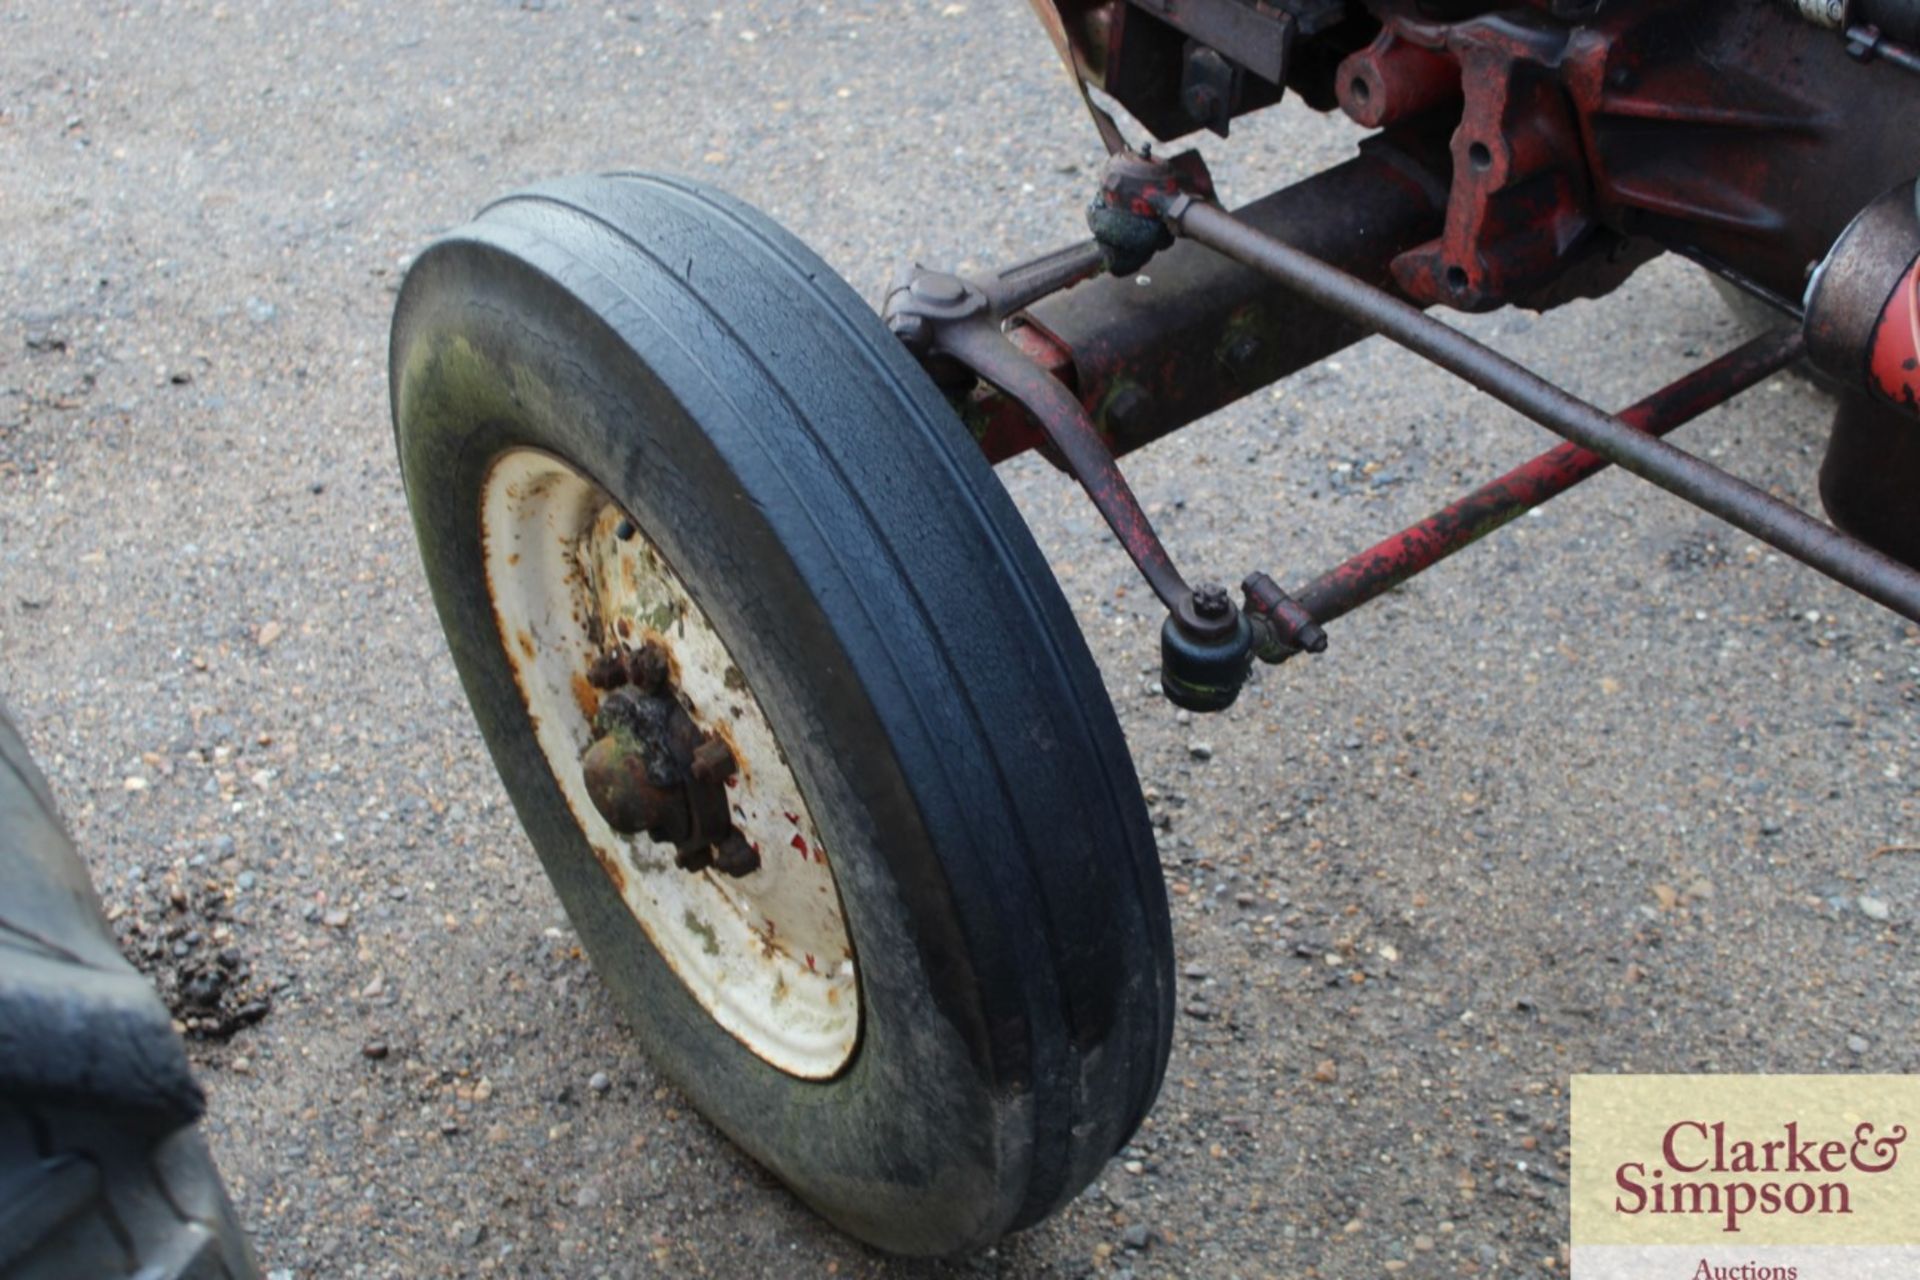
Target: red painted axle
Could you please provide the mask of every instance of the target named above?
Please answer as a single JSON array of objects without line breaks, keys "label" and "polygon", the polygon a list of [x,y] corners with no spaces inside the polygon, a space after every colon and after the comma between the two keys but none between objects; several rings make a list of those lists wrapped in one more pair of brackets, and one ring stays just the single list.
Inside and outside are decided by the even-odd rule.
[{"label": "red painted axle", "polygon": [[[1178,245],[1159,254],[1139,276],[1099,276],[1040,301],[1021,312],[1007,334],[1035,363],[1073,390],[1117,458],[1362,340],[1366,331],[1301,301],[1254,271],[1193,245]],[[1388,284],[1393,257],[1438,233],[1445,155],[1420,141],[1389,134],[1370,140],[1356,158],[1255,201],[1236,215],[1369,282]],[[983,386],[965,407],[965,417],[990,462],[998,462],[1043,443],[1045,435],[1020,401]]]},{"label": "red painted axle", "polygon": [[[1339,618],[1611,465],[1605,458],[1577,445],[1562,443],[1323,574],[1294,594],[1314,620],[1323,623]],[[1798,331],[1784,330],[1755,339],[1621,411],[1620,420],[1654,436],[1664,435],[1765,379],[1799,358],[1804,344]]]}]

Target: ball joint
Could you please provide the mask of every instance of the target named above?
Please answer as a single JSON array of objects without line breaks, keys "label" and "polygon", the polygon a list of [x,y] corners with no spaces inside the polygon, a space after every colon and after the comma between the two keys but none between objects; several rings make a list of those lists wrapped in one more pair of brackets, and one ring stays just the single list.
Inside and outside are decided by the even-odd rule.
[{"label": "ball joint", "polygon": [[1166,697],[1177,706],[1190,711],[1215,712],[1231,706],[1250,675],[1254,645],[1252,626],[1224,589],[1216,584],[1201,584],[1180,609],[1170,612],[1161,629],[1161,688]]}]

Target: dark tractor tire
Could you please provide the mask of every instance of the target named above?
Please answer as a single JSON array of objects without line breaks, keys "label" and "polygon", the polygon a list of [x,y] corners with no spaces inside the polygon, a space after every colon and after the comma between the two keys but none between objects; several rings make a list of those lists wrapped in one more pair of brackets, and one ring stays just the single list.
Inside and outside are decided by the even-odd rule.
[{"label": "dark tractor tire", "polygon": [[0,1280],[174,1280],[241,1280],[258,1274],[213,1162],[194,1126],[205,1106],[168,1013],[148,983],[118,953],[83,865],[58,821],[48,788],[11,724],[0,714]]},{"label": "dark tractor tire", "polygon": [[[840,1229],[891,1252],[940,1255],[978,1246],[1039,1220],[1082,1190],[1133,1132],[1157,1095],[1170,1040],[1173,982],[1166,894],[1139,784],[1100,677],[1041,553],[948,404],[867,306],[811,252],[749,206],[676,178],[622,175],[559,182],[504,199],[421,254],[400,291],[389,363],[397,444],[426,574],[466,693],[522,823],[605,984],[655,1062],[734,1141]],[[743,764],[732,812],[764,863],[740,879],[678,869],[646,838],[621,839],[580,796],[578,754],[594,733],[595,700],[579,673],[642,626],[671,651],[684,707],[729,733]],[[801,908],[781,895],[793,875],[818,877],[814,930],[843,926],[846,957],[804,955],[775,916]],[[761,840],[741,793],[790,778],[814,836]],[[773,977],[727,948],[737,922],[701,913],[734,902]],[[839,1039],[790,1043],[781,1017],[799,1001]],[[705,653],[726,662],[724,704],[693,705]],[[624,590],[669,604],[636,618],[607,603]],[[772,746],[755,752],[741,724],[765,721]],[[819,962],[845,989],[805,984]]]}]

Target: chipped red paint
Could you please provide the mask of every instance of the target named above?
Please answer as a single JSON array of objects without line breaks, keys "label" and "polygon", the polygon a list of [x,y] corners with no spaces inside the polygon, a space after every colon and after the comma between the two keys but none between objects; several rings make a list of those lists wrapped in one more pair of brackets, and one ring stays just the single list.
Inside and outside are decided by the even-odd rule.
[{"label": "chipped red paint", "polygon": [[1110,157],[1102,179],[1101,199],[1108,207],[1123,210],[1138,217],[1157,221],[1164,202],[1184,192],[1206,199],[1214,198],[1215,190],[1212,178],[1198,152],[1189,150],[1165,159],[1156,159],[1123,152]]},{"label": "chipped red paint", "polygon": [[[1338,105],[1377,134],[1354,160],[1242,209],[1241,224],[1410,303],[1479,311],[1515,304],[1539,311],[1610,291],[1662,250],[1686,254],[1790,311],[1815,263],[1892,175],[1920,170],[1920,131],[1875,126],[1920,115],[1920,79],[1853,62],[1843,43],[1775,0],[1525,0],[1495,10],[1412,0],[1360,0],[1334,29],[1297,29],[1287,90],[1318,110]],[[1358,312],[1310,302],[1184,244],[1163,252],[1137,275],[1090,280],[1012,311],[1006,335],[982,333],[972,357],[953,344],[927,362],[939,383],[953,388],[954,357],[986,378],[962,406],[969,427],[991,462],[1034,447],[1075,476],[1162,600],[1174,608],[1186,589],[1114,460],[1360,338]],[[1324,576],[1300,594],[1320,619],[1341,614],[1608,465],[1571,444],[1538,457]],[[1129,19],[1142,6],[1120,0],[1073,0],[1058,31],[1070,64],[1164,141],[1188,134],[1197,120],[1178,103],[1188,35],[1177,23]],[[1911,267],[1874,338],[1870,367],[1880,392],[1920,411],[1920,278]],[[1588,405],[1573,406],[1595,430],[1569,433],[1660,471],[1671,491],[1733,520],[1734,490],[1676,455],[1655,455]],[[1787,351],[1779,345],[1736,353],[1621,415],[1657,435],[1716,402],[1713,378],[1731,384]],[[1165,214],[1173,193],[1202,189],[1179,165],[1114,147],[1099,199],[1133,215]],[[1240,0],[1181,0],[1181,13],[1244,7]],[[1860,377],[1858,336],[1847,375]],[[1233,114],[1273,100],[1247,98]],[[1828,546],[1831,560],[1860,549]]]},{"label": "chipped red paint", "polygon": [[[973,391],[962,412],[984,455],[994,464],[1045,444],[1046,436],[1022,403],[984,382]],[[1031,324],[1017,323],[1007,330],[1007,336],[1033,363],[1070,388],[1074,386],[1073,352]]]},{"label": "chipped red paint", "polygon": [[810,859],[811,855],[809,847],[803,836],[795,833],[790,842],[790,847],[798,851],[802,857]]},{"label": "chipped red paint", "polygon": [[[1513,301],[1540,310],[1610,290],[1660,247],[1724,265],[1781,300],[1800,297],[1805,273],[1892,175],[1920,171],[1920,130],[1864,127],[1860,122],[1920,114],[1920,78],[1854,63],[1838,38],[1810,26],[1776,0],[1611,0],[1572,20],[1546,16],[1551,0],[1527,0],[1504,12],[1449,20],[1410,0],[1368,0],[1364,7],[1379,28],[1372,43],[1349,55],[1322,91],[1293,78],[1290,89],[1318,109],[1337,105],[1380,133],[1363,143],[1362,156],[1243,209],[1248,219],[1362,278],[1399,288],[1414,302],[1483,310]],[[1008,337],[1080,400],[1117,458],[1360,338],[1360,331],[1180,246],[1153,260],[1151,294],[1126,279],[1094,280],[1045,299],[1015,318]],[[1159,42],[1160,24],[1126,21],[1129,7],[1114,0],[1076,0],[1064,29],[1073,65],[1167,140],[1192,130],[1178,103],[1180,41]],[[1043,444],[1044,435],[1017,399],[981,386],[962,408],[985,456],[996,462]]]},{"label": "chipped red paint", "polygon": [[1462,93],[1460,64],[1442,52],[1413,42],[1385,27],[1370,46],[1349,56],[1336,72],[1335,91],[1341,108],[1356,122],[1368,128],[1385,128],[1460,100]]},{"label": "chipped red paint", "polygon": [[1869,369],[1874,386],[1880,393],[1910,412],[1920,412],[1920,260],[1916,260],[1908,269],[1884,309],[1873,334]]},{"label": "chipped red paint", "polygon": [[[1540,20],[1519,7],[1447,21],[1415,0],[1376,0],[1366,6],[1382,26],[1371,44],[1344,59],[1333,92],[1348,116],[1370,127],[1416,121],[1451,130],[1452,169],[1445,231],[1394,263],[1399,288],[1420,302],[1481,311],[1516,302],[1535,305],[1539,290],[1604,292],[1627,274],[1611,270],[1630,236],[1728,266],[1783,300],[1800,296],[1804,270],[1894,175],[1911,174],[1920,155],[1913,130],[1874,127],[1867,121],[1908,118],[1920,103],[1920,78],[1868,72],[1850,60],[1843,43],[1770,0],[1609,0],[1575,22]],[[1575,268],[1592,278],[1568,281]]]}]

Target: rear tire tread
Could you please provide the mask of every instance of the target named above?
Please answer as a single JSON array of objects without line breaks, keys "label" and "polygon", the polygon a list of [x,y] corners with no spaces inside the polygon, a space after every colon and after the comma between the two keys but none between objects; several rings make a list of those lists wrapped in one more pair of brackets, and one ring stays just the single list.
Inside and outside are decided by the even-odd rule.
[{"label": "rear tire tread", "polygon": [[0,1280],[252,1280],[258,1273],[215,1167],[195,1127],[205,1106],[169,1017],[154,991],[114,947],[77,855],[51,808],[50,793],[4,716],[0,715],[0,1006]]}]

